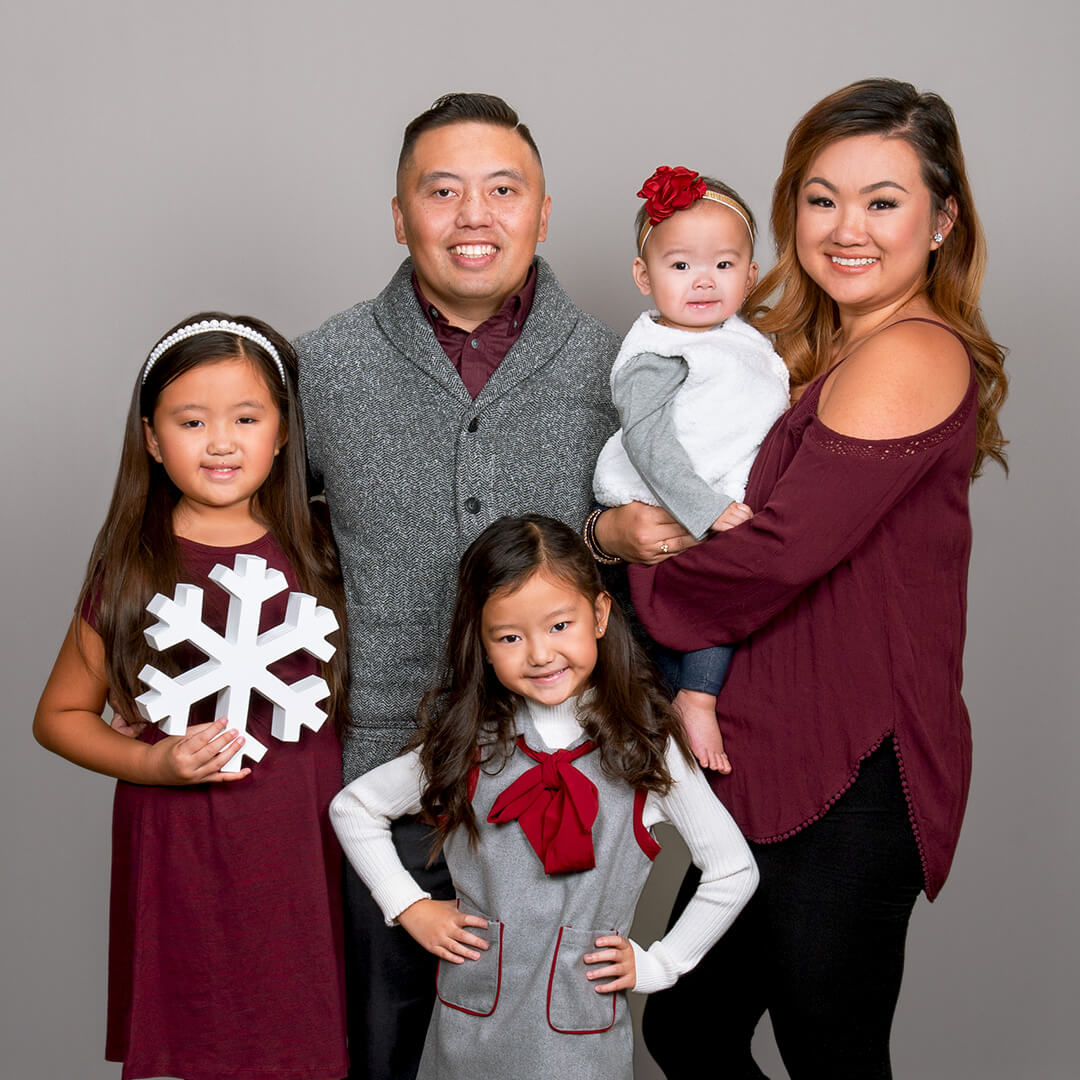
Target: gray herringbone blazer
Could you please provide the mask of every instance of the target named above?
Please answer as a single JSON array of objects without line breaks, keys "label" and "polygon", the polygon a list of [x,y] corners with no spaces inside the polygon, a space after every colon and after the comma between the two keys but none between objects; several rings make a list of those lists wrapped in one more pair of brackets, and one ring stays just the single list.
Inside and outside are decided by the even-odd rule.
[{"label": "gray herringbone blazer", "polygon": [[598,452],[617,424],[607,381],[619,340],[604,324],[575,307],[544,260],[538,259],[534,304],[519,338],[474,401],[436,339],[419,306],[411,283],[412,263],[406,259],[382,294],[335,316],[297,341],[310,466],[324,486],[343,566],[349,623],[351,732],[344,753],[345,782],[397,754],[413,729],[416,704],[433,677],[446,635],[459,557],[481,530],[501,515],[540,511],[579,527],[591,504],[591,475]]}]

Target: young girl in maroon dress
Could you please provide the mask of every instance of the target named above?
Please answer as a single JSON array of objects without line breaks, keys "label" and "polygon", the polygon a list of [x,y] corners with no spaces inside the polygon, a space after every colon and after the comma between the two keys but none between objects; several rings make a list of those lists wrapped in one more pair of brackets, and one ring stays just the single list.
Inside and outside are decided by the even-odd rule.
[{"label": "young girl in maroon dress", "polygon": [[[258,320],[206,312],[176,327],[159,341],[140,370],[131,402],[115,492],[91,557],[76,612],[38,707],[33,728],[40,743],[77,764],[118,778],[114,809],[106,1059],[124,1062],[124,1079],[166,1076],[194,1080],[338,1080],[347,1073],[341,957],[340,854],[328,822],[328,804],[340,784],[339,728],[343,717],[344,649],[324,666],[304,652],[285,657],[269,668],[287,685],[321,670],[331,689],[328,722],[288,743],[271,735],[272,704],[253,695],[245,726],[214,718],[212,698],[194,705],[186,734],[171,736],[140,722],[134,698],[143,691],[137,676],[147,662],[174,675],[201,662],[202,655],[188,644],[157,654],[142,636],[152,619],[144,609],[156,592],[171,596],[178,581],[204,589],[203,621],[219,634],[225,630],[228,597],[207,576],[217,563],[231,568],[238,553],[254,554],[285,575],[290,590],[312,594],[342,619],[337,559],[328,529],[309,508],[294,355],[286,340]],[[261,605],[260,632],[283,622],[288,593],[283,591]],[[234,759],[257,741],[267,748],[261,761],[238,770]],[[116,712],[111,726],[101,719],[107,701]]]}]

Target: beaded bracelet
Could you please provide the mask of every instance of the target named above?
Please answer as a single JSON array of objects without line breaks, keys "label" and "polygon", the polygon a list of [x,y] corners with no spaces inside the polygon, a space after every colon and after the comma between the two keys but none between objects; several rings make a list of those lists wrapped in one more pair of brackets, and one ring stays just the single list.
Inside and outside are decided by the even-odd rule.
[{"label": "beaded bracelet", "polygon": [[597,540],[595,532],[596,523],[599,518],[608,508],[602,506],[593,510],[585,521],[582,534],[586,546],[596,562],[605,565],[616,565],[624,562],[620,557],[611,555],[602,548]]}]

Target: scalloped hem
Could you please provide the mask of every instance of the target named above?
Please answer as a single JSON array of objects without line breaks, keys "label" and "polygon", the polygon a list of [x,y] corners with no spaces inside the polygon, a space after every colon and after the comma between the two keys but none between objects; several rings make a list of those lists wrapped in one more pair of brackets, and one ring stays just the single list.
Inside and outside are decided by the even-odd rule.
[{"label": "scalloped hem", "polygon": [[823,818],[828,811],[853,785],[858,777],[862,763],[883,746],[885,740],[891,738],[900,776],[902,790],[910,823],[920,859],[924,891],[931,902],[937,894],[930,889],[928,861],[915,813],[901,749],[894,731],[888,729],[858,759],[847,781],[819,810],[789,830],[766,837],[746,836],[750,842],[760,844],[774,844],[790,839]]}]

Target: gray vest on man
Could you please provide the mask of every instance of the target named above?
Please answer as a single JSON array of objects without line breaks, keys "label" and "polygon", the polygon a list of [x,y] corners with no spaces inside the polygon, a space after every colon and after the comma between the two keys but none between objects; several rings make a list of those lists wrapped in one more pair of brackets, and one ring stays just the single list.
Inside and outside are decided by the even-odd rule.
[{"label": "gray vest on man", "polygon": [[543,259],[538,259],[535,298],[522,334],[473,401],[421,310],[411,283],[412,263],[407,258],[380,296],[340,313],[297,341],[310,468],[324,487],[342,563],[348,614],[351,731],[343,755],[346,782],[397,754],[414,729],[416,704],[434,678],[447,631],[460,555],[485,527],[503,514],[545,513],[579,528],[592,504],[591,479],[596,456],[618,421],[610,400],[609,374],[619,341],[607,326],[574,306]]}]

